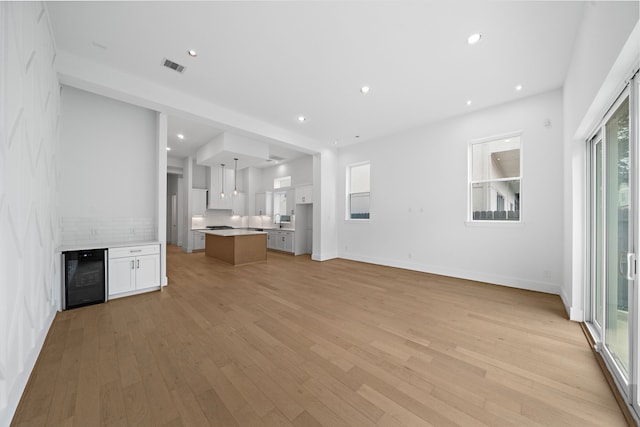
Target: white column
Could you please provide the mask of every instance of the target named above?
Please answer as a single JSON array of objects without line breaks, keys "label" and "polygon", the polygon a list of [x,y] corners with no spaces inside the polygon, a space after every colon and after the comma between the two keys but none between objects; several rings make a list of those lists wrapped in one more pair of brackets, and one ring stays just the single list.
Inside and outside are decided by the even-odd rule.
[{"label": "white column", "polygon": [[167,114],[158,112],[156,121],[157,125],[158,155],[157,196],[157,236],[161,244],[160,253],[160,270],[161,286],[166,286],[168,283],[166,272],[166,225],[167,219],[166,215],[167,209],[167,138]]}]

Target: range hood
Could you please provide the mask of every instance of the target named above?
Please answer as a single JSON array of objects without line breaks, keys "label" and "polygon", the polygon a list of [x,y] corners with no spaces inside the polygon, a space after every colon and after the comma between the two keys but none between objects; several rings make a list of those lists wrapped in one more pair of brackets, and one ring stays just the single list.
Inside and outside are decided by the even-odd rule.
[{"label": "range hood", "polygon": [[269,158],[269,148],[267,144],[244,137],[228,133],[222,133],[198,149],[196,155],[196,163],[199,165],[210,166],[218,166],[221,164],[233,165],[236,157],[238,160],[238,170],[243,169],[263,162]]}]

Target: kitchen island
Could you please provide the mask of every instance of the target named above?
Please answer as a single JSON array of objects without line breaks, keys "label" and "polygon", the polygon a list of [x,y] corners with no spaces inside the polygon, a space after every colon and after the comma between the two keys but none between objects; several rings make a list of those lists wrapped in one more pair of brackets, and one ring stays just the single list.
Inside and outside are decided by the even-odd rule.
[{"label": "kitchen island", "polygon": [[267,247],[267,233],[262,231],[258,231],[238,229],[225,229],[223,230],[198,230],[198,232],[206,234],[205,251],[205,255],[235,265],[251,263],[261,261],[266,261],[267,257],[266,253]]}]

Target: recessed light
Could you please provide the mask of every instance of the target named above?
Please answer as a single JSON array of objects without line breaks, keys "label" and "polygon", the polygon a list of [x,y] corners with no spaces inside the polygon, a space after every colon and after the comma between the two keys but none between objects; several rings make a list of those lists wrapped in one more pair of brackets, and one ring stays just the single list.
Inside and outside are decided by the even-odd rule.
[{"label": "recessed light", "polygon": [[467,40],[467,41],[469,45],[473,45],[479,42],[482,36],[478,33],[476,33],[471,35],[470,35]]},{"label": "recessed light", "polygon": [[338,145],[338,140],[336,140],[338,139],[334,140],[333,145]]},{"label": "recessed light", "polygon": [[466,103],[467,107],[468,106],[472,104],[472,101],[471,100],[467,100]]},{"label": "recessed light", "polygon": [[197,57],[197,52],[194,50],[188,50],[188,55],[192,57]]},{"label": "recessed light", "polygon": [[506,143],[510,142],[510,139],[505,139],[504,143],[505,142]]},{"label": "recessed light", "polygon": [[368,86],[364,86],[360,89],[361,93],[365,94],[369,93],[370,89]]},{"label": "recessed light", "polygon": [[184,135],[182,134],[177,134],[178,139],[182,140],[184,139]]},{"label": "recessed light", "polygon": [[166,147],[166,151],[171,151],[171,148],[170,147]]},{"label": "recessed light", "polygon": [[523,86],[521,85],[517,85],[516,87],[515,85],[515,90],[517,91],[521,91],[523,88]]},{"label": "recessed light", "polygon": [[306,121],[307,120],[305,116],[300,115],[299,117],[298,115],[298,121],[301,122],[301,123]]}]

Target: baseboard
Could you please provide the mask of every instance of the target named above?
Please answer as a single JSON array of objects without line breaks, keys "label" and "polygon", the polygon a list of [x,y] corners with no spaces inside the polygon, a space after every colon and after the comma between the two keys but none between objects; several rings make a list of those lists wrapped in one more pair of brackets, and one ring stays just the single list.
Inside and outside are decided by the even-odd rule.
[{"label": "baseboard", "polygon": [[24,364],[24,369],[21,374],[17,377],[15,382],[8,394],[8,398],[7,405],[0,415],[0,426],[6,426],[10,425],[13,418],[17,412],[22,396],[25,390],[39,356],[46,340],[57,311],[52,306],[52,310],[49,316],[45,321],[45,325],[36,338],[34,346],[27,357]]},{"label": "baseboard", "polygon": [[512,277],[455,269],[444,267],[397,260],[392,260],[360,255],[351,253],[340,253],[340,258],[392,267],[457,278],[493,284],[515,288],[559,295],[561,290],[559,285],[551,283],[533,281],[521,278]]},{"label": "baseboard", "polygon": [[311,258],[314,261],[326,261],[332,259],[338,258],[338,253],[333,251],[332,252],[322,253],[315,253],[317,252],[312,253]]}]

